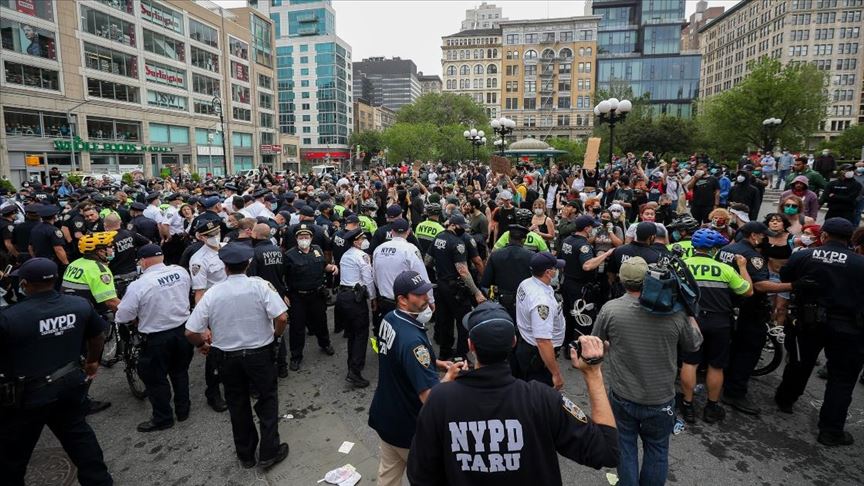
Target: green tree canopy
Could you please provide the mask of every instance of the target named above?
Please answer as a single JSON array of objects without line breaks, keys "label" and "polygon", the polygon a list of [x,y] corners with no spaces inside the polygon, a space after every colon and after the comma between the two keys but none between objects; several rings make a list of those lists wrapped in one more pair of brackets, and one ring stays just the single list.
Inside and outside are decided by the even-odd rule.
[{"label": "green tree canopy", "polygon": [[831,148],[836,156],[844,160],[859,160],[862,156],[862,150],[864,150],[864,125],[852,125],[832,141],[825,144],[825,148]]},{"label": "green tree canopy", "polygon": [[402,107],[397,114],[397,122],[404,123],[430,123],[437,126],[453,125],[468,126],[487,126],[489,122],[485,109],[468,95],[458,95],[451,93],[429,93],[420,97],[410,104]]},{"label": "green tree canopy", "polygon": [[397,162],[403,160],[428,160],[432,158],[434,153],[432,139],[437,136],[437,127],[429,123],[397,123],[383,132],[383,141],[388,150],[388,161]]},{"label": "green tree canopy", "polygon": [[556,156],[556,162],[566,164],[583,164],[586,149],[586,145],[580,140],[573,140],[561,138],[554,138],[552,139],[546,139],[550,146],[558,150],[564,151],[567,153]]},{"label": "green tree canopy", "polygon": [[375,130],[365,130],[357,132],[352,132],[349,141],[352,151],[356,150],[357,145],[361,145],[361,152],[365,152],[364,162],[368,163],[371,158],[385,147],[383,139],[383,133]]}]

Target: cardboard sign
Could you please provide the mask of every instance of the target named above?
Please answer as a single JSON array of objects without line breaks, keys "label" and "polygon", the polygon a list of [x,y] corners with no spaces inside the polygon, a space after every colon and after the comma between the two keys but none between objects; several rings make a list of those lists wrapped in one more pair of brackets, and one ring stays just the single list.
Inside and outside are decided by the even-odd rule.
[{"label": "cardboard sign", "polygon": [[493,173],[509,175],[511,170],[511,165],[510,160],[505,157],[499,156],[490,156],[490,166]]},{"label": "cardboard sign", "polygon": [[602,139],[598,137],[588,138],[584,161],[583,162],[583,169],[595,169],[599,155],[599,151]]}]

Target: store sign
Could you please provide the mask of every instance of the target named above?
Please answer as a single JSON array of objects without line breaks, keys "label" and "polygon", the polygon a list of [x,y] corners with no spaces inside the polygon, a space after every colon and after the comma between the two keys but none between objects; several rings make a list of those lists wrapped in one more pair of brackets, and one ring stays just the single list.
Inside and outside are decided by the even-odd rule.
[{"label": "store sign", "polygon": [[156,91],[148,90],[148,103],[149,105],[176,109],[185,111],[187,108],[187,98],[180,96]]},{"label": "store sign", "polygon": [[331,152],[307,152],[303,153],[303,157],[307,159],[324,159],[328,158],[333,159],[346,159],[350,157],[350,155],[348,152],[335,151]]},{"label": "store sign", "polygon": [[26,14],[32,16],[36,16],[36,11],[35,7],[34,0],[17,0],[16,5],[16,9],[18,12]]},{"label": "store sign", "polygon": [[141,10],[142,16],[146,17],[150,21],[154,23],[160,24],[171,29],[175,29],[175,21],[173,17],[166,16],[158,10],[150,8],[142,2],[141,6]]},{"label": "store sign", "polygon": [[260,144],[260,150],[262,154],[281,154],[282,148],[280,145]]},{"label": "store sign", "polygon": [[76,136],[73,142],[67,139],[55,139],[53,143],[55,150],[68,152],[73,150],[77,152],[101,152],[124,153],[154,152],[172,152],[174,148],[165,146],[146,145],[142,145],[126,143],[97,143],[85,141]]},{"label": "store sign", "polygon": [[180,86],[185,86],[185,82],[182,75],[168,71],[159,67],[149,65],[145,63],[145,73],[147,80],[159,83],[165,83]]}]

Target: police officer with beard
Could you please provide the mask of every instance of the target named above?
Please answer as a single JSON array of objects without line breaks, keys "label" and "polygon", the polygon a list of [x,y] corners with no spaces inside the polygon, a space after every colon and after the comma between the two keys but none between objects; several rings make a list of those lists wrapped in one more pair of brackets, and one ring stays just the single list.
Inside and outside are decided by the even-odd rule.
[{"label": "police officer with beard", "polygon": [[[267,281],[273,286],[280,297],[287,303],[287,289],[284,282],[285,275],[284,270],[284,255],[280,247],[274,244],[271,239],[270,227],[262,222],[254,226],[252,230],[254,255],[245,274],[251,277],[259,277]],[[284,340],[280,340],[277,358],[277,373],[280,378],[284,378],[288,375],[286,358],[287,352]]]},{"label": "police officer with beard", "polygon": [[847,219],[838,217],[825,220],[821,235],[822,246],[805,249],[793,253],[786,265],[779,271],[782,282],[792,282],[793,287],[804,299],[799,307],[791,341],[787,335],[787,349],[797,340],[797,349],[786,364],[782,381],[775,394],[775,401],[782,412],[793,413],[793,405],[803,393],[819,353],[824,348],[827,361],[828,377],[818,423],[818,442],[827,446],[843,446],[853,444],[854,440],[851,434],[844,429],[856,381],[864,366],[864,313],[859,306],[864,299],[864,257],[849,249],[849,241],[855,229]]},{"label": "police officer with beard", "polygon": [[508,231],[510,235],[508,245],[492,252],[483,273],[480,285],[482,289],[494,289],[490,294],[505,308],[515,323],[516,307],[516,292],[520,283],[531,276],[530,267],[530,261],[535,253],[523,247],[523,243],[528,232],[526,227],[519,225],[510,225]]},{"label": "police officer with beard", "polygon": [[340,283],[334,311],[334,319],[338,322],[342,322],[348,338],[348,350],[347,357],[348,371],[345,380],[356,388],[366,388],[370,382],[361,375],[365,364],[366,351],[370,325],[369,316],[369,302],[375,312],[375,290],[372,264],[369,255],[363,251],[369,244],[363,231],[358,227],[344,234],[345,241],[350,247],[341,258],[340,265]]}]

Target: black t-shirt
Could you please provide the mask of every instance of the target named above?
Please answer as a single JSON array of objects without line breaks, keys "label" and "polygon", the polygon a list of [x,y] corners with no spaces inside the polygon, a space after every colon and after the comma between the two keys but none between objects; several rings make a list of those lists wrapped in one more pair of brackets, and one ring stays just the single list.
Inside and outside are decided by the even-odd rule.
[{"label": "black t-shirt", "polygon": [[0,251],[6,253],[5,242],[7,240],[11,240],[14,245],[14,240],[13,235],[15,226],[13,221],[9,221],[4,218],[0,220],[0,239],[4,244],[0,246]]},{"label": "black t-shirt", "polygon": [[113,240],[114,256],[108,265],[113,275],[122,275],[135,272],[137,264],[137,249],[149,243],[150,240],[136,232],[120,228],[117,232]]},{"label": "black t-shirt", "polygon": [[439,281],[447,279],[451,280],[460,278],[455,266],[458,263],[466,263],[469,244],[462,238],[449,231],[443,231],[438,235],[429,248],[428,253],[434,260],[436,274]]},{"label": "black t-shirt", "polygon": [[583,235],[571,235],[564,240],[561,247],[561,257],[566,263],[564,270],[564,278],[582,283],[593,281],[596,276],[596,270],[588,271],[587,272],[582,269],[584,263],[595,257],[595,252],[593,247]]},{"label": "black t-shirt", "polygon": [[693,196],[691,202],[692,205],[703,206],[713,206],[715,201],[715,192],[720,189],[719,183],[715,177],[711,176],[704,176],[696,181],[693,190]]},{"label": "black t-shirt", "polygon": [[54,250],[56,246],[64,246],[65,240],[60,229],[48,223],[41,222],[32,229],[30,237],[30,244],[33,248],[35,257],[41,257],[50,259],[56,262],[58,261]]},{"label": "black t-shirt", "polygon": [[29,258],[28,250],[32,229],[41,223],[39,221],[29,220],[25,220],[24,222],[14,227],[13,234],[13,243],[18,251],[22,256],[24,258]]},{"label": "black t-shirt", "polygon": [[346,230],[340,229],[333,235],[331,243],[331,248],[333,260],[334,263],[339,264],[343,255],[350,248],[349,244],[345,241],[344,236],[347,232]]},{"label": "black t-shirt", "polygon": [[272,284],[280,296],[284,296],[288,293],[283,280],[285,274],[284,255],[281,249],[268,240],[258,240],[254,242],[254,256],[247,270],[247,275],[260,277]]},{"label": "black t-shirt", "polygon": [[636,256],[642,257],[648,264],[656,263],[660,260],[661,256],[660,252],[655,248],[639,242],[634,242],[617,247],[608,260],[608,264],[606,268],[607,273],[612,273],[617,275],[620,269],[622,263]]},{"label": "black t-shirt", "polygon": [[498,236],[509,230],[509,226],[516,223],[516,208],[510,208],[500,207],[493,217],[494,221],[498,223]]}]

